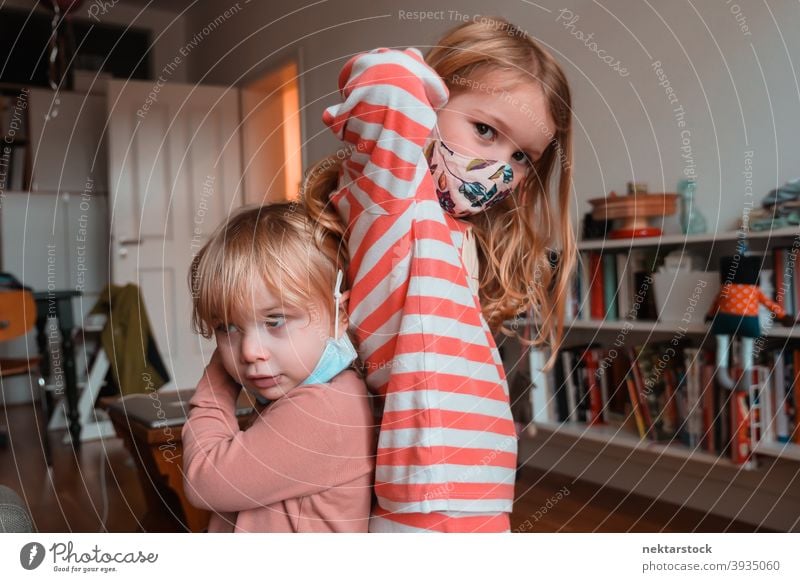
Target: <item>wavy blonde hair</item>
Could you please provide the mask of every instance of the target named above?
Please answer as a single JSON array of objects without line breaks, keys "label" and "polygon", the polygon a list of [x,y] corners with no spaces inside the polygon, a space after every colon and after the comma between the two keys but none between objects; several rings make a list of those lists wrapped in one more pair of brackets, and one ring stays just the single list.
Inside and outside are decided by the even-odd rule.
[{"label": "wavy blonde hair", "polygon": [[[537,322],[531,341],[520,338],[523,343],[535,345],[548,344],[554,349],[545,366],[552,367],[563,338],[567,291],[576,261],[576,242],[570,218],[570,200],[572,185],[572,112],[569,85],[561,67],[550,54],[522,30],[502,18],[486,17],[451,29],[427,54],[426,61],[446,83],[452,95],[476,85],[489,73],[501,71],[515,81],[538,84],[543,90],[554,130],[550,143],[527,176],[515,197],[507,199],[484,212],[464,219],[472,224],[476,236],[480,266],[480,297],[483,314],[493,331],[519,337],[515,331],[503,326],[504,322],[526,312]],[[344,240],[344,225],[328,200],[330,193],[336,190],[342,161],[336,155],[322,160],[310,172],[304,186],[304,200],[311,220]],[[558,166],[557,205],[551,204],[549,193]],[[550,254],[553,247],[559,248],[557,261]],[[558,213],[558,237],[554,233],[556,221],[554,212]]]},{"label": "wavy blonde hair", "polygon": [[212,337],[216,326],[248,315],[248,306],[254,305],[254,295],[260,288],[254,284],[260,278],[273,296],[279,297],[282,303],[310,313],[316,306],[333,318],[334,305],[332,298],[338,268],[346,271],[348,259],[346,249],[337,236],[313,225],[308,219],[305,208],[292,203],[277,203],[264,206],[250,206],[241,208],[216,230],[194,258],[189,269],[188,281],[193,301],[192,328],[206,339]]}]

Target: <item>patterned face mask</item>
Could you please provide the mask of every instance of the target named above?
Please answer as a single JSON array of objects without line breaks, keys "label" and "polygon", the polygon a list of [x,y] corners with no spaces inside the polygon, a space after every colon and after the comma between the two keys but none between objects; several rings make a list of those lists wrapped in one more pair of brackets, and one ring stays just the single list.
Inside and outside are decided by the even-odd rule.
[{"label": "patterned face mask", "polygon": [[434,182],[439,203],[444,210],[455,217],[462,217],[479,213],[492,207],[512,194],[513,169],[507,162],[475,158],[458,154],[445,144],[438,133],[438,129],[434,129],[433,138],[425,149],[425,154]]}]

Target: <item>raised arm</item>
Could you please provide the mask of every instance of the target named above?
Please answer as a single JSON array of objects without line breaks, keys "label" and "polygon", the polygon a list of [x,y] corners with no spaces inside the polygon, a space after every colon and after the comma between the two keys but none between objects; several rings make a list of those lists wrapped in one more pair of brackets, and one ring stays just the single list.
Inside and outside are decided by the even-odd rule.
[{"label": "raised arm", "polygon": [[195,506],[219,512],[247,510],[271,504],[282,500],[305,496],[332,487],[337,469],[347,460],[336,457],[342,437],[334,412],[328,408],[324,391],[312,388],[299,388],[277,401],[245,431],[239,430],[235,410],[239,387],[227,376],[216,351],[190,402],[191,410],[182,433],[185,489],[188,498]]},{"label": "raised arm", "polygon": [[776,317],[780,319],[785,318],[786,314],[785,310],[776,302],[772,300],[768,297],[759,289],[757,290],[758,296],[758,300],[766,307],[775,314]]},{"label": "raised arm", "polygon": [[[396,202],[406,200],[416,195],[421,177],[420,170],[427,169],[421,152],[436,121],[436,110],[446,103],[448,96],[447,87],[437,73],[426,64],[417,49],[396,50],[382,48],[354,56],[343,68],[339,77],[339,87],[343,102],[327,109],[322,118],[339,139],[352,146],[351,156],[344,164],[344,185],[348,185],[354,203],[372,214],[395,213],[401,209]],[[350,221],[355,220],[358,216],[350,216]]]}]

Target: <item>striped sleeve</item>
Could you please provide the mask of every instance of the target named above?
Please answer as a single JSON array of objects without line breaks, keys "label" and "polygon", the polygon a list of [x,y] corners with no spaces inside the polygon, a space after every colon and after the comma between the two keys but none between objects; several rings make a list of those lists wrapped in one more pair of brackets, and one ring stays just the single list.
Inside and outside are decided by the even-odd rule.
[{"label": "striped sleeve", "polygon": [[383,415],[380,424],[375,491],[382,510],[403,513],[427,513],[435,511],[511,512],[517,445],[503,367],[491,333],[481,313],[480,302],[468,284],[468,274],[455,240],[457,234],[437,202],[433,182],[422,150],[436,119],[436,111],[447,99],[447,89],[414,48],[403,51],[380,49],[350,59],[339,78],[344,102],[325,111],[324,122],[353,149],[344,167],[339,190],[330,197],[348,227],[350,315],[371,390],[382,397]]}]

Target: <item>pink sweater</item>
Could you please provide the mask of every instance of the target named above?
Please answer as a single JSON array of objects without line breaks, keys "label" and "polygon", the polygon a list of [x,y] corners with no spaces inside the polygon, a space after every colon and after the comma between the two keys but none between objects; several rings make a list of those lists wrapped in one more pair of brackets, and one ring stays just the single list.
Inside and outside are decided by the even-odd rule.
[{"label": "pink sweater", "polygon": [[219,376],[223,367],[209,365],[190,402],[191,410],[182,433],[185,492],[192,505],[214,511],[209,526],[209,532],[367,532],[374,472],[375,436],[373,417],[364,382],[351,370],[344,371],[327,384],[300,386],[267,407],[247,430],[241,431],[234,413],[239,388],[234,389],[229,379]]}]

